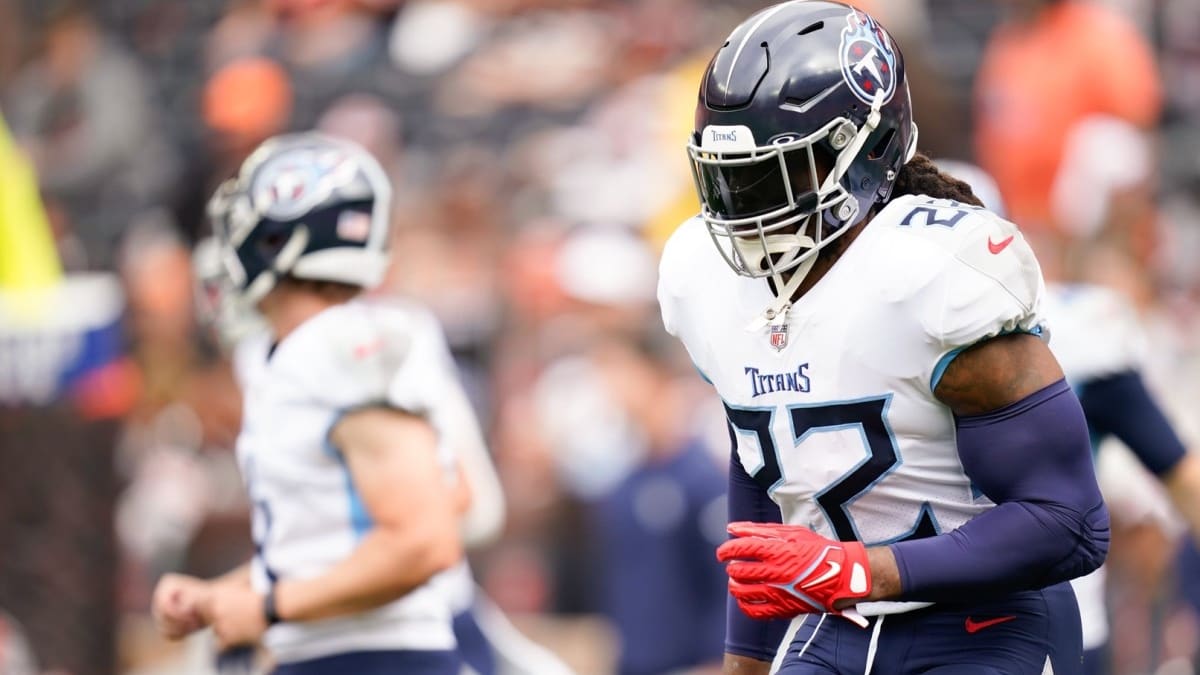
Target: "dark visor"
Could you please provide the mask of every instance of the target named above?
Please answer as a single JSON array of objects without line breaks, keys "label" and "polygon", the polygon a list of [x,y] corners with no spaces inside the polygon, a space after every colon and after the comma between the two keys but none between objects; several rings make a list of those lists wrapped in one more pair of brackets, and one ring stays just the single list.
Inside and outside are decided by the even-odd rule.
[{"label": "dark visor", "polygon": [[801,148],[785,153],[786,176],[778,156],[771,156],[745,164],[693,162],[701,199],[711,213],[723,219],[747,218],[768,213],[792,205],[788,198],[787,183],[791,183],[793,196],[797,206],[806,209],[815,208],[817,200],[811,181],[807,148]]}]

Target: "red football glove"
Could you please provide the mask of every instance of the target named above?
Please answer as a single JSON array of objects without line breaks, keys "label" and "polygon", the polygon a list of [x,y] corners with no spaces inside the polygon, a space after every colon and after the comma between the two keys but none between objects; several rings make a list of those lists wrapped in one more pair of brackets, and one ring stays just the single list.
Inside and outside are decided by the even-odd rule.
[{"label": "red football glove", "polygon": [[801,526],[744,522],[735,522],[728,525],[728,532],[737,537],[722,544],[717,550],[718,560],[728,563],[729,591],[747,616],[757,619],[791,618],[804,613],[829,613],[842,616],[864,627],[868,624],[853,606],[840,611],[833,606],[840,600],[867,597],[873,587],[865,545],[858,542],[840,542],[823,537]]}]

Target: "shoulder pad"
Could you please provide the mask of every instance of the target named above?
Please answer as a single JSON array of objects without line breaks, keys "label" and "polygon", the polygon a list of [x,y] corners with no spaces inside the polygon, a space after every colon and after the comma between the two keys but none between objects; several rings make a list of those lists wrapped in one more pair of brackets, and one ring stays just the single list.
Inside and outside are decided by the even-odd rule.
[{"label": "shoulder pad", "polygon": [[385,401],[389,384],[393,376],[410,357],[412,346],[411,330],[405,317],[378,311],[368,303],[353,301],[325,311],[314,320],[320,322],[310,328],[308,346],[311,368],[315,376],[313,384],[315,394],[319,399],[333,398],[337,406],[341,407],[379,403]]},{"label": "shoulder pad", "polygon": [[682,301],[688,294],[695,292],[694,285],[698,277],[697,272],[703,266],[699,263],[713,256],[713,244],[703,223],[699,218],[691,218],[680,225],[666,242],[660,261],[657,294],[665,329],[672,335],[683,338],[679,332],[684,321]]},{"label": "shoulder pad", "polygon": [[[990,337],[1011,332],[1042,333],[1040,309],[1044,287],[1040,267],[1028,243],[1015,225],[982,208],[920,196],[905,196],[891,202],[877,217],[884,221],[872,225],[894,229],[889,235],[895,245],[888,248],[897,254],[911,257],[911,264],[924,268],[911,270],[909,276],[919,281],[909,290],[908,305],[918,318],[927,337],[942,358]],[[929,372],[932,384],[934,369],[932,363]]]},{"label": "shoulder pad", "polygon": [[664,327],[668,333],[678,338],[702,377],[708,380],[706,373],[715,371],[714,356],[708,346],[710,337],[702,326],[707,312],[711,312],[712,303],[724,292],[719,286],[733,274],[719,253],[703,221],[697,217],[684,222],[667,241],[660,263],[657,295]]},{"label": "shoulder pad", "polygon": [[301,343],[290,347],[289,364],[294,365],[293,379],[315,398],[337,408],[343,408],[388,402],[407,409],[417,408],[407,396],[400,397],[407,405],[393,403],[397,381],[405,380],[405,374],[417,369],[425,371],[416,375],[418,379],[430,375],[425,385],[431,392],[438,380],[431,373],[446,371],[449,360],[448,350],[436,320],[421,308],[394,303],[353,301],[326,310],[303,326],[294,337]]},{"label": "shoulder pad", "polygon": [[441,324],[429,311],[414,305],[396,302],[364,303],[370,314],[378,342],[366,348],[375,355],[367,361],[377,367],[384,378],[384,399],[392,406],[418,414],[426,414],[442,397],[448,387],[458,388],[457,372]]}]

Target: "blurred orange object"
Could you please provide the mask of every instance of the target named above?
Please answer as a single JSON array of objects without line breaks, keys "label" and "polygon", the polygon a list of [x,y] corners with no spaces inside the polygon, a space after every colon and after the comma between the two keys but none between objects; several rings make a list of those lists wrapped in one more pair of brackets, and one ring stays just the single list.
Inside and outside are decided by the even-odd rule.
[{"label": "blurred orange object", "polygon": [[303,16],[328,10],[337,11],[364,11],[383,13],[394,10],[402,4],[401,0],[267,0],[265,5],[268,10],[279,16],[292,17]]},{"label": "blurred orange object", "polygon": [[1156,122],[1161,109],[1161,84],[1149,44],[1134,25],[1114,10],[1078,0],[1065,0],[1059,3],[1048,3],[1029,22],[1014,22],[1001,27],[986,49],[977,82],[977,152],[980,165],[995,178],[1008,205],[1010,218],[1022,227],[1033,230],[1059,227],[1053,217],[1050,197],[1069,130],[1084,117],[1106,113],[1145,128]]},{"label": "blurred orange object", "polygon": [[233,61],[216,72],[206,84],[203,96],[203,117],[209,127],[220,132],[257,142],[283,130],[290,118],[292,106],[292,88],[287,72],[280,65],[269,59],[258,57],[252,57]]}]

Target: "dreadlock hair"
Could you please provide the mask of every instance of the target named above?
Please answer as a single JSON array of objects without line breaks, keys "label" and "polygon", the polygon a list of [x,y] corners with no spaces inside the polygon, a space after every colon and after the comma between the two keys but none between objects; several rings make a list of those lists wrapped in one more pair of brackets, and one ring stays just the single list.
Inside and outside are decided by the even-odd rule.
[{"label": "dreadlock hair", "polygon": [[983,206],[982,202],[973,192],[970,185],[941,171],[929,157],[919,152],[901,168],[895,180],[888,201],[903,195],[924,195],[935,198],[948,199],[977,206]]}]

